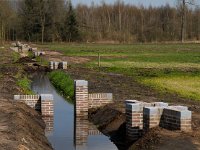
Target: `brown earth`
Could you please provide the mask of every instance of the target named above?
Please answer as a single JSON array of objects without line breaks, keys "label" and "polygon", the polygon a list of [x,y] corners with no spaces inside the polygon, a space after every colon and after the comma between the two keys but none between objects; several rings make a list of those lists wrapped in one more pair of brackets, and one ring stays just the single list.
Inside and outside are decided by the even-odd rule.
[{"label": "brown earth", "polygon": [[13,95],[22,93],[21,89],[17,86],[16,82],[18,74],[22,71],[24,66],[20,64],[13,63],[12,52],[8,50],[3,50],[3,48],[0,52],[0,62],[1,60],[0,69],[0,138],[0,149],[3,150],[51,150],[52,148],[47,139],[44,132],[45,126],[40,114],[31,108],[26,105],[22,103],[14,102],[13,99]]}]

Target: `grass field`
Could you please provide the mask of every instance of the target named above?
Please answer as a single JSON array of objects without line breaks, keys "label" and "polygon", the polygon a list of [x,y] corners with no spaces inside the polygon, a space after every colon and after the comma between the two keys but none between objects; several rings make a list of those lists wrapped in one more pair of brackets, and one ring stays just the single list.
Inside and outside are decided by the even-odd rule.
[{"label": "grass field", "polygon": [[[62,51],[65,55],[72,56],[96,56],[99,52],[101,56],[101,65],[104,70],[112,72],[123,73],[134,76],[137,80],[143,84],[150,86],[160,91],[167,91],[174,92],[182,96],[187,98],[196,100],[200,100],[200,44],[146,44],[124,45],[112,45],[90,44],[72,44],[68,45],[64,44],[51,44],[41,46],[53,50],[57,50]],[[84,65],[88,67],[97,68],[98,61],[94,60]]]}]

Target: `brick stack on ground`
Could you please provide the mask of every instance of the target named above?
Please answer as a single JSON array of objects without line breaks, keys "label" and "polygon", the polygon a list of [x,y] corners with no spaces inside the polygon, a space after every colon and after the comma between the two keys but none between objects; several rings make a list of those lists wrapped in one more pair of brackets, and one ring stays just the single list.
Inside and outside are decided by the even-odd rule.
[{"label": "brick stack on ground", "polygon": [[39,51],[35,51],[34,53],[34,57],[36,57],[40,56],[45,55],[45,52]]},{"label": "brick stack on ground", "polygon": [[174,106],[167,108],[166,107],[163,111],[163,118],[162,122],[164,122],[161,124],[163,128],[165,128],[173,130],[177,130],[186,131],[186,132],[191,130],[191,124],[192,112],[187,109],[187,107],[181,106],[176,106],[172,107]]},{"label": "brick stack on ground", "polygon": [[139,138],[140,136],[141,138],[143,126],[143,111],[142,106],[138,103],[127,103],[126,106],[126,132],[127,138],[135,140]]},{"label": "brick stack on ground", "polygon": [[191,119],[192,115],[191,111],[189,111],[187,107],[183,106],[168,106],[168,103],[160,102],[149,103],[137,101],[138,100],[126,100],[126,130],[127,138],[130,140],[136,140],[139,138],[146,132],[151,128],[158,127],[158,126],[171,130],[179,130],[184,131],[186,132],[191,131]]},{"label": "brick stack on ground", "polygon": [[68,63],[66,62],[60,62],[50,61],[49,63],[49,67],[51,70],[55,70],[60,69],[66,70],[68,66]]}]

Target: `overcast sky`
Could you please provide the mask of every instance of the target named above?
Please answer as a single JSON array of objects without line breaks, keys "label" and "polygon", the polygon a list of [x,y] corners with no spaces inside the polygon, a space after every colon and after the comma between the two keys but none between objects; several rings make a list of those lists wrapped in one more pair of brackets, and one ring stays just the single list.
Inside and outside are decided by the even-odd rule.
[{"label": "overcast sky", "polygon": [[[129,4],[140,5],[142,4],[144,6],[148,6],[150,5],[155,6],[159,6],[166,5],[167,3],[171,6],[176,6],[177,2],[177,0],[122,0],[126,3]],[[87,4],[88,4],[88,5],[92,3],[90,2],[94,2],[95,4],[99,4],[103,1],[101,0],[72,0],[73,5],[77,5],[78,3]],[[107,3],[113,3],[117,0],[103,0]],[[197,4],[199,4],[200,6],[200,0],[195,0]]]},{"label": "overcast sky", "polygon": [[[176,0],[124,0],[124,2],[130,4],[141,5],[141,4],[145,6],[150,6],[148,5],[157,6],[165,5],[167,3],[171,5],[172,6],[176,5]],[[92,1],[96,4],[102,3],[100,2],[103,0],[76,0],[72,0],[72,3],[75,5],[79,3],[86,4],[91,4]],[[117,0],[104,0],[107,3],[113,3]]]}]

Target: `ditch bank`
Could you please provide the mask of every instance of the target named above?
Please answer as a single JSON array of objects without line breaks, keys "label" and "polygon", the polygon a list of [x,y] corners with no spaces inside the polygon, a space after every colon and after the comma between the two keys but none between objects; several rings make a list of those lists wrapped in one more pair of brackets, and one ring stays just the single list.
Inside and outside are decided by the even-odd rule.
[{"label": "ditch bank", "polygon": [[[89,110],[89,117],[92,122],[97,125],[101,132],[110,137],[112,141],[116,144],[118,148],[122,150],[129,149],[129,150],[136,149],[195,149],[199,149],[200,145],[199,138],[200,140],[200,106],[199,102],[191,101],[180,97],[176,95],[168,94],[161,95],[157,92],[136,82],[133,78],[123,75],[110,73],[100,72],[95,70],[84,68],[76,68],[70,67],[66,72],[74,79],[83,79],[89,81],[89,88],[91,92],[106,92],[113,93],[114,97],[115,103],[98,109],[93,109]],[[190,133],[186,133],[178,131],[171,131],[160,128],[151,129],[150,131],[137,141],[133,143],[130,143],[125,140],[126,135],[125,124],[125,105],[123,101],[127,99],[135,99],[148,102],[154,102],[163,100],[172,104],[179,105],[185,105],[189,107],[189,109],[193,111],[192,125],[193,131]],[[186,142],[187,146],[184,146]]]},{"label": "ditch bank", "polygon": [[44,134],[45,124],[42,119],[40,114],[26,105],[22,103],[17,103],[13,101],[13,94],[23,94],[28,91],[26,88],[27,82],[24,78],[26,77],[26,71],[23,70],[29,65],[22,64],[21,62],[15,62],[16,54],[9,50],[3,49],[0,52],[0,58],[1,62],[0,67],[0,121],[0,137],[1,135],[0,144],[1,150],[27,150],[40,149],[51,150],[52,148]]}]

